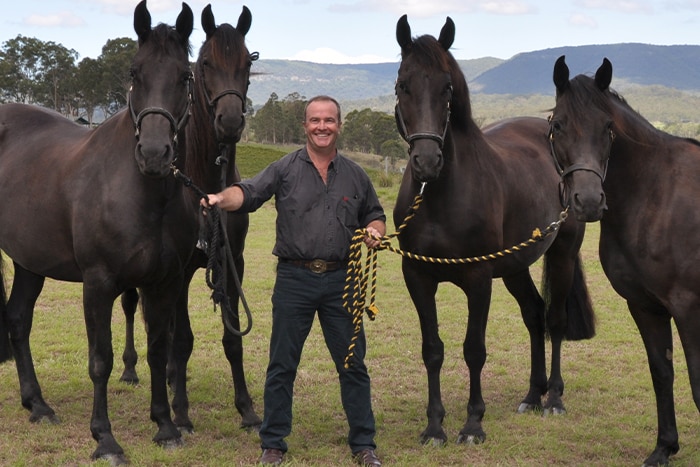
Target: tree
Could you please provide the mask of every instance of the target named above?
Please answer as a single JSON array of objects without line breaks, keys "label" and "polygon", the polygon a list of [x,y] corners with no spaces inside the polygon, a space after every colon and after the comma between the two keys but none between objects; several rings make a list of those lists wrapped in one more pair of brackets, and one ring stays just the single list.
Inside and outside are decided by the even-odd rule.
[{"label": "tree", "polygon": [[79,63],[76,77],[79,84],[78,89],[78,106],[85,111],[86,117],[90,125],[93,125],[94,110],[104,102],[106,97],[105,87],[103,79],[103,67],[101,61],[89,58],[84,59]]},{"label": "tree", "polygon": [[396,138],[388,140],[381,144],[381,145],[379,154],[383,156],[389,160],[390,167],[394,169],[397,161],[401,160],[406,158],[407,152],[405,143]]},{"label": "tree", "polygon": [[398,139],[394,117],[384,112],[377,112],[367,108],[360,111],[354,110],[347,115],[340,143],[341,146],[349,150],[355,150],[360,152],[373,153],[381,153],[382,144],[386,141]]},{"label": "tree", "polygon": [[108,40],[102,49],[102,53],[98,59],[101,63],[102,67],[102,83],[104,95],[101,105],[105,115],[109,116],[115,113],[126,105],[128,93],[131,85],[131,66],[132,60],[138,50],[138,46],[137,42],[129,38],[117,38],[119,39]]},{"label": "tree", "polygon": [[279,102],[279,98],[277,94],[273,92],[263,107],[256,112],[255,116],[251,121],[251,129],[254,133],[255,139],[259,142],[277,144],[278,125],[281,123],[281,106]]},{"label": "tree", "polygon": [[61,111],[63,101],[70,101],[70,94],[75,90],[71,88],[74,83],[74,76],[76,68],[74,63],[78,56],[77,52],[51,42],[43,42],[37,39],[19,35],[15,38],[6,41],[0,51],[0,95],[3,102],[9,102],[38,103]]},{"label": "tree", "polygon": [[303,123],[305,115],[306,98],[297,92],[288,95],[281,103],[283,123],[282,124],[283,131],[282,140],[283,144],[303,144],[305,141],[305,136],[302,123]]}]

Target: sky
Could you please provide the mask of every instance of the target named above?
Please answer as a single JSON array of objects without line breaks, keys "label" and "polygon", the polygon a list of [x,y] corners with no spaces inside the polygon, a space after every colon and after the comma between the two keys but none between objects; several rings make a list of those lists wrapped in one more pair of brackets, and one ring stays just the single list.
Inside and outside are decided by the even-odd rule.
[{"label": "sky", "polygon": [[[191,38],[194,60],[205,37],[201,27],[201,11],[210,2],[216,22],[236,24],[244,4],[251,10],[253,21],[245,40],[249,50],[259,52],[261,59],[280,59],[301,60],[319,63],[374,63],[399,61],[399,47],[395,39],[396,22],[406,13],[414,36],[429,34],[437,37],[448,15],[456,24],[456,36],[451,52],[458,60],[491,57],[507,59],[519,53],[565,46],[638,42],[659,45],[700,44],[700,0],[349,0],[186,0],[194,12],[195,29]],[[0,46],[19,35],[60,44],[79,53],[79,58],[97,58],[108,40],[123,37],[137,39],[133,27],[133,12],[138,0],[12,0],[12,7],[3,9],[0,31]],[[146,0],[154,23],[174,24],[182,4],[181,0]]]}]

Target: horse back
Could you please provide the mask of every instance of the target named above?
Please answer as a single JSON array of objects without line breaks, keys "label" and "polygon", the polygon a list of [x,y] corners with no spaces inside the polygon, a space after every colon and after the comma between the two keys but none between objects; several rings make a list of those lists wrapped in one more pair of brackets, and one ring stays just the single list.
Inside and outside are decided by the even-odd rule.
[{"label": "horse back", "polygon": [[[398,236],[403,248],[413,252],[433,257],[464,258],[495,253],[528,240],[536,228],[542,229],[558,220],[561,209],[558,193],[559,178],[550,156],[546,137],[548,126],[546,120],[534,118],[518,118],[506,120],[490,125],[478,134],[454,134],[451,144],[444,149],[449,152],[439,179],[426,185],[423,200],[412,220],[408,222],[404,235]],[[526,267],[540,257],[553,241],[553,236],[519,253],[493,262],[494,277]],[[413,196],[418,192],[418,185],[412,178],[409,167],[405,173],[394,214],[394,219],[397,226],[401,223]]]}]

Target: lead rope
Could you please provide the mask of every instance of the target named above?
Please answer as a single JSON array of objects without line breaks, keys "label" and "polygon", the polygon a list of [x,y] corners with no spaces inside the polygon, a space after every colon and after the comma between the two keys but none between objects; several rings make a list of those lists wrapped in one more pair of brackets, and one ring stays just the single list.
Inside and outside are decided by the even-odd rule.
[{"label": "lead rope", "polygon": [[[343,295],[343,305],[353,317],[354,330],[344,363],[344,368],[349,368],[352,364],[351,360],[363,325],[363,314],[366,312],[370,320],[374,321],[379,311],[375,303],[376,285],[377,251],[386,249],[407,258],[425,262],[441,264],[467,264],[494,260],[522,250],[543,240],[558,230],[561,225],[568,218],[568,206],[560,212],[558,220],[551,223],[544,229],[534,228],[531,238],[509,248],[490,254],[464,258],[440,258],[414,254],[391,246],[391,238],[397,237],[415,215],[418,208],[422,202],[425,183],[423,183],[420,190],[402,223],[394,234],[378,238],[369,234],[372,239],[380,241],[380,246],[367,252],[364,272],[360,266],[362,255],[361,249],[364,237],[368,235],[365,228],[357,229],[352,240],[350,250],[350,256]],[[369,305],[366,305],[367,284],[369,280],[371,284]]]},{"label": "lead rope", "polygon": [[[366,228],[357,229],[351,240],[350,251],[345,287],[343,293],[343,306],[353,317],[353,333],[344,362],[344,367],[349,368],[363,323],[363,314],[366,312],[370,320],[374,321],[379,311],[375,303],[376,289],[376,279],[378,250],[390,247],[390,239],[399,235],[414,216],[423,200],[423,191],[426,183],[423,183],[402,223],[394,234],[380,238],[371,237],[382,242],[378,248],[368,249],[366,257],[364,271],[362,267],[362,247],[367,232]],[[366,306],[367,285],[370,281],[370,305]]]},{"label": "lead rope", "polygon": [[[207,263],[205,278],[206,284],[212,291],[211,298],[216,309],[217,304],[221,306],[223,323],[232,334],[240,337],[247,335],[252,328],[252,314],[245,298],[235,265],[229,243],[225,224],[221,218],[221,210],[216,206],[209,206],[209,215],[205,216],[205,231]],[[234,315],[226,289],[225,275],[226,265],[229,265],[242,304],[246,314],[247,326],[243,331],[235,328],[228,317]],[[187,187],[193,190],[200,199],[208,200],[207,194],[193,183],[191,179],[173,165],[171,169],[175,178],[180,180]]]}]

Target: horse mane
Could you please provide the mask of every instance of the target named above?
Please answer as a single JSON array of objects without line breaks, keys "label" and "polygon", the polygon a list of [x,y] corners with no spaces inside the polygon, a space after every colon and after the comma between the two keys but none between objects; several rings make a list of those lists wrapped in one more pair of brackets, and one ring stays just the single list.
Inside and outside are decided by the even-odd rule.
[{"label": "horse mane", "polygon": [[206,91],[203,64],[203,58],[206,52],[209,61],[213,64],[226,63],[226,69],[243,69],[247,66],[250,59],[244,36],[230,24],[224,23],[217,26],[216,30],[201,46],[194,70],[194,82],[192,112],[193,118],[189,121],[187,130],[186,145],[191,146],[185,161],[185,172],[198,184],[204,183],[207,169],[206,152],[210,145],[206,138],[215,138],[211,128],[210,113],[208,99],[214,96],[208,96]]},{"label": "horse mane", "polygon": [[[653,126],[645,117],[631,107],[623,97],[616,91],[610,88],[601,92],[592,77],[582,74],[572,78],[566,92],[568,98],[556,104],[562,106],[567,113],[574,113],[590,107],[598,108],[614,119],[614,131],[618,134],[623,135],[631,140],[648,143],[655,141],[667,134]],[[573,130],[580,133],[582,128],[574,128]]]},{"label": "horse mane", "polygon": [[[179,43],[183,43],[183,39],[174,27],[163,23],[161,23],[154,27],[148,37],[148,42],[157,45],[163,50],[168,50],[167,46],[169,41],[175,41]],[[186,49],[189,57],[192,53],[192,46],[188,37],[186,40]]]},{"label": "horse mane", "polygon": [[451,123],[464,127],[472,120],[472,113],[469,92],[467,85],[466,79],[461,69],[451,53],[443,48],[440,44],[433,36],[428,35],[424,35],[414,39],[410,54],[422,68],[436,68],[442,71],[450,74],[453,88],[453,96],[450,104],[451,108]]}]

